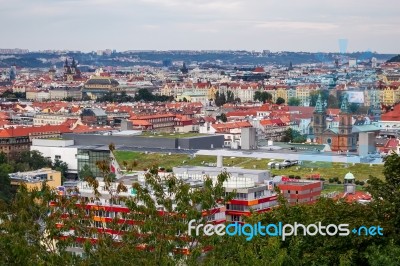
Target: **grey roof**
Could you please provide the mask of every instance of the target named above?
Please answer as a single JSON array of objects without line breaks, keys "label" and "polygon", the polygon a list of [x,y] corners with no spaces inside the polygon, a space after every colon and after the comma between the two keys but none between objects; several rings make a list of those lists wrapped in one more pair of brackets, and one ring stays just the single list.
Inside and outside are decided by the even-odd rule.
[{"label": "grey roof", "polygon": [[366,132],[376,131],[380,131],[380,128],[374,125],[362,125],[360,126],[353,126],[352,131],[353,133]]},{"label": "grey roof", "polygon": [[93,113],[97,116],[107,116],[107,115],[104,110],[97,108],[93,109],[92,108]]},{"label": "grey roof", "polygon": [[118,86],[119,84],[117,80],[110,78],[91,78],[85,83],[88,85],[107,85],[112,84],[110,85]]}]

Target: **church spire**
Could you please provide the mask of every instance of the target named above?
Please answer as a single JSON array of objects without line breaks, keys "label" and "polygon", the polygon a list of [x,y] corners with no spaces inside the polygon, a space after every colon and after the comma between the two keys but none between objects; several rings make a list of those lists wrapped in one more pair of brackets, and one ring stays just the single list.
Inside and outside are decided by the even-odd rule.
[{"label": "church spire", "polygon": [[315,109],[315,113],[325,113],[325,105],[322,100],[321,94],[319,94],[316,102]]},{"label": "church spire", "polygon": [[66,58],[65,60],[64,67],[68,67],[68,59]]},{"label": "church spire", "polygon": [[349,106],[347,94],[344,94],[343,97],[340,110],[341,113],[349,113]]},{"label": "church spire", "polygon": [[76,62],[74,58],[73,57],[72,64],[71,66],[73,67],[76,67]]}]

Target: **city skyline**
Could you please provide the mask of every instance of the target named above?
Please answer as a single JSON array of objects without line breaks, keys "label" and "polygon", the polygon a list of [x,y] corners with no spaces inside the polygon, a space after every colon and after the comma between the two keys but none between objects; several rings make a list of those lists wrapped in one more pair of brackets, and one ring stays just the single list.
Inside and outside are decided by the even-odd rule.
[{"label": "city skyline", "polygon": [[311,0],[293,2],[288,0],[250,1],[237,0],[233,1],[218,0],[214,1],[183,0],[139,0],[135,1],[119,0],[64,0],[56,1],[44,0],[30,1],[24,0],[8,1],[0,0],[2,6],[0,22],[4,25],[0,31],[2,36],[6,36],[1,43],[2,48],[25,48],[31,50],[73,50],[90,51],[110,48],[118,51],[129,50],[255,50],[321,52],[343,52],[339,44],[339,39],[347,39],[346,52],[367,51],[395,54],[400,52],[396,44],[400,41],[399,18],[396,13],[398,2],[393,0],[385,0],[383,4],[377,5],[375,1],[368,0],[360,4],[342,0],[326,2]]}]

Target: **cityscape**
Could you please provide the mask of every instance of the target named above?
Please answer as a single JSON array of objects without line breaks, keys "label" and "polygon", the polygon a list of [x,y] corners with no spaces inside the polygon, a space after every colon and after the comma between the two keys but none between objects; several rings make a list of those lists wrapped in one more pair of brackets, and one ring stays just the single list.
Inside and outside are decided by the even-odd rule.
[{"label": "cityscape", "polygon": [[4,27],[0,32],[5,41],[0,43],[0,255],[1,265],[237,265],[400,265],[400,56],[398,48],[398,17],[388,6],[396,7],[399,3],[388,0],[384,8],[367,0],[362,6],[347,2],[347,11],[341,13],[343,1],[323,4],[308,0],[302,5],[281,1],[253,1],[254,12],[242,1],[132,1],[85,1],[33,2],[22,0],[14,3],[4,1],[3,22],[14,21],[13,30]]}]

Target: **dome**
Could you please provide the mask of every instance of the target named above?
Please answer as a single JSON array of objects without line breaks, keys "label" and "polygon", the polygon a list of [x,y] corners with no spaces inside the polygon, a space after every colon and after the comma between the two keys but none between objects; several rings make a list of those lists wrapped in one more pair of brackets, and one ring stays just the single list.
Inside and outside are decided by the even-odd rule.
[{"label": "dome", "polygon": [[344,178],[346,180],[354,180],[355,179],[354,175],[350,172],[346,174]]}]

